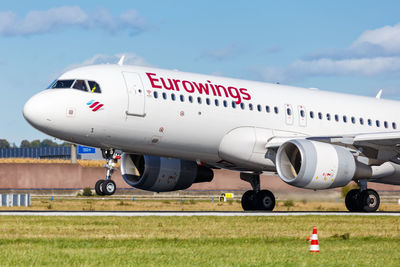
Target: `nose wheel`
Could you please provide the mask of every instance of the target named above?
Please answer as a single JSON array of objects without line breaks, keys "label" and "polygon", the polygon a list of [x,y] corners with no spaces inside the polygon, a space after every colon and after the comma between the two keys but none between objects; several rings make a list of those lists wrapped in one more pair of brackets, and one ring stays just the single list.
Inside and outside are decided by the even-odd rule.
[{"label": "nose wheel", "polygon": [[241,202],[243,210],[247,211],[251,210],[255,210],[272,211],[275,206],[275,198],[272,192],[268,190],[260,190],[260,179],[259,174],[249,173],[241,173],[240,178],[245,181],[249,182],[252,186],[254,190],[249,190],[245,192],[242,196]]},{"label": "nose wheel", "polygon": [[106,174],[106,178],[103,180],[98,180],[95,185],[95,188],[96,194],[101,196],[108,195],[112,195],[114,194],[116,190],[116,186],[115,182],[111,179],[113,173],[115,169],[115,166],[118,161],[121,157],[120,154],[116,153],[114,149],[102,149],[102,152],[103,156],[107,161],[107,162],[104,166],[107,170]]}]

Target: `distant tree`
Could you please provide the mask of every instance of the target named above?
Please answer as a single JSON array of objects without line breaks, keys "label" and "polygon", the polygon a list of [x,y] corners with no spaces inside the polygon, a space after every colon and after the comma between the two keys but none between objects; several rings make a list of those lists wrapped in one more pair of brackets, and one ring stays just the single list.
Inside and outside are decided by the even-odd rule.
[{"label": "distant tree", "polygon": [[10,143],[5,139],[0,139],[0,148],[10,148]]},{"label": "distant tree", "polygon": [[59,145],[59,146],[64,147],[68,147],[72,145],[72,144],[68,142],[64,142]]},{"label": "distant tree", "polygon": [[20,146],[20,148],[30,148],[31,147],[31,143],[27,140],[22,140]]},{"label": "distant tree", "polygon": [[39,148],[40,146],[40,142],[41,144],[40,140],[36,139],[38,140],[34,140],[30,143],[30,147],[35,148]]},{"label": "distant tree", "polygon": [[40,147],[55,147],[60,146],[55,142],[54,142],[49,139],[44,139],[44,140],[40,142]]}]

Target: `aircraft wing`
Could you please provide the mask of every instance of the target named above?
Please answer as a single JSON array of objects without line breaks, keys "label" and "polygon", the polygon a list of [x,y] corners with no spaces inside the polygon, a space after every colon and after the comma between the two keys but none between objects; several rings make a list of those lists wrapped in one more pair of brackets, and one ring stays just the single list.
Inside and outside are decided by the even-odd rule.
[{"label": "aircraft wing", "polygon": [[343,136],[323,137],[309,137],[306,139],[330,143],[356,149],[359,152],[363,155],[369,158],[377,161],[377,163],[388,161],[396,163],[400,163],[400,132],[391,132],[387,133],[379,133],[363,134]]}]

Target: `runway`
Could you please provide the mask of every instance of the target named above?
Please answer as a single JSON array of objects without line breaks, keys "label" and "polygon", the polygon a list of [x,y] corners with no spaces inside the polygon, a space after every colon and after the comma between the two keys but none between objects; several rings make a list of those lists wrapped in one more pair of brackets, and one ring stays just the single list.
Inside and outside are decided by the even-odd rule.
[{"label": "runway", "polygon": [[14,210],[10,211],[0,211],[0,216],[84,216],[91,217],[98,216],[103,217],[107,216],[124,217],[163,216],[176,216],[180,217],[201,216],[214,216],[218,217],[237,216],[245,217],[258,216],[268,217],[281,216],[400,216],[400,212],[386,212],[364,213],[336,212],[322,212],[304,211],[282,212],[249,212],[227,211],[220,212],[212,211],[145,211],[29,211]]}]

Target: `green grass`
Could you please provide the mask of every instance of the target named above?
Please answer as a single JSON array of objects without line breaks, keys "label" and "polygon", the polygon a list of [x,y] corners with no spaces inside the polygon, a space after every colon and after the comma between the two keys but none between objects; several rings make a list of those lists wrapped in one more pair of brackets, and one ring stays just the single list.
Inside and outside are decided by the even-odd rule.
[{"label": "green grass", "polygon": [[[400,229],[397,217],[330,216],[270,217],[18,217],[6,216],[0,218],[0,261],[2,266],[48,265],[135,266],[258,266],[275,265],[298,266],[398,266],[400,262]],[[309,243],[306,239],[312,233],[313,224],[317,225],[321,250],[319,254],[308,253]],[[348,240],[341,237],[349,235]]]}]

